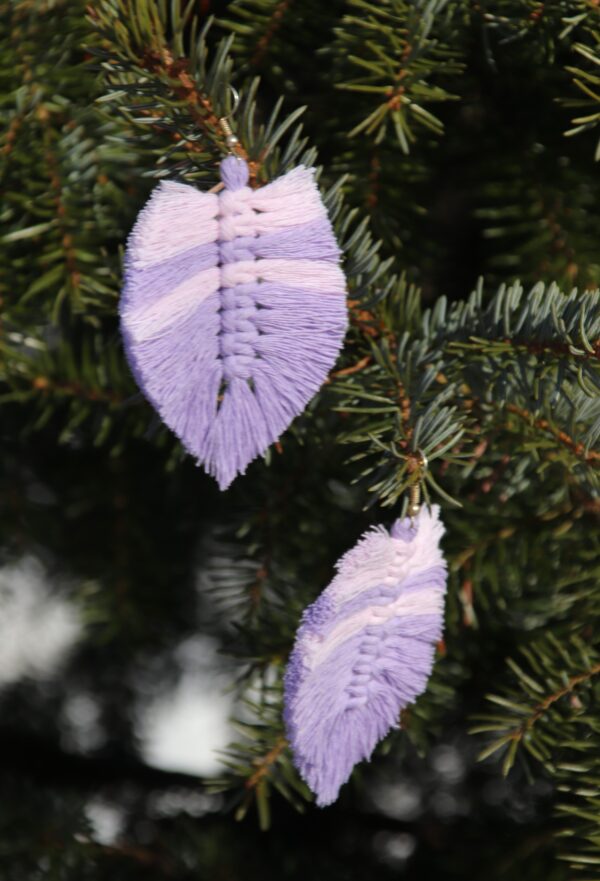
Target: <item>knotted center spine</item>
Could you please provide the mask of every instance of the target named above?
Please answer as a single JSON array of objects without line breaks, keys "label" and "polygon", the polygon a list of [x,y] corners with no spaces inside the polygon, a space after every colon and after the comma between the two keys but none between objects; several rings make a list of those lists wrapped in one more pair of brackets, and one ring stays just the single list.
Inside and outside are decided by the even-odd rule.
[{"label": "knotted center spine", "polygon": [[257,301],[260,281],[244,281],[244,270],[236,274],[235,265],[256,260],[255,247],[255,211],[247,204],[247,195],[251,192],[247,186],[248,174],[247,164],[235,157],[229,157],[221,164],[221,175],[226,188],[219,196],[219,264],[221,268],[220,307],[220,317],[221,325],[219,339],[224,381],[229,382],[236,378],[246,380],[251,378],[253,361],[257,357],[256,344],[260,334],[257,327],[258,312]]}]

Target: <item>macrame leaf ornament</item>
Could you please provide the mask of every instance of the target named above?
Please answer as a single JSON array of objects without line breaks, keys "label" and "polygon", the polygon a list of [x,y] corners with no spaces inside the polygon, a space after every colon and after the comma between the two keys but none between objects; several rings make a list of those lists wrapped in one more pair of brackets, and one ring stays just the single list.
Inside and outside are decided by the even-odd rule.
[{"label": "macrame leaf ornament", "polygon": [[336,361],[347,326],[346,282],[339,264],[340,251],[311,169],[300,166],[260,189],[248,188],[248,167],[244,160],[231,155],[221,163],[222,190],[211,194],[177,182],[161,182],[140,214],[127,244],[125,286],[119,310],[127,355],[138,384],[163,419],[223,489],[278,438],[319,389]]},{"label": "macrame leaf ornament", "polygon": [[336,577],[313,604],[305,610],[285,676],[285,720],[296,766],[322,806],[332,803],[357,762],[369,758],[378,741],[399,724],[400,711],[424,691],[432,669],[436,644],[442,636],[447,567],[438,546],[443,532],[437,505],[429,511],[423,507],[414,519],[397,520],[389,532],[381,526],[370,530],[338,563]]}]

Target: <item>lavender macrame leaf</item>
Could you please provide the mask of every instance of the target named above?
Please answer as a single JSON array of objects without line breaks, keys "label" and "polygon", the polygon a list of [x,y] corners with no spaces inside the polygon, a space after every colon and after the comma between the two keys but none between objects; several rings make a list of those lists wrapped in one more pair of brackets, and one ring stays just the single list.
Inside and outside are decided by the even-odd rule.
[{"label": "lavender macrame leaf", "polygon": [[191,186],[172,182],[160,183],[139,216],[127,245],[125,285],[120,307],[121,323],[128,359],[139,386],[165,422],[224,488],[275,440],[304,408],[325,380],[341,348],[347,324],[346,289],[338,245],[314,179],[314,170],[300,166],[256,191],[248,187],[248,167],[244,161],[232,156],[221,162],[221,175],[225,188],[219,193],[204,193]]},{"label": "lavender macrame leaf", "polygon": [[372,529],[338,562],[336,577],[304,614],[285,675],[285,722],[296,766],[322,806],[334,802],[356,763],[370,757],[376,744],[393,728],[398,726],[400,711],[425,690],[432,668],[436,644],[442,634],[447,569],[439,545],[443,530],[437,505],[429,511],[423,508],[412,525],[409,519],[397,520],[389,533],[383,526]]}]

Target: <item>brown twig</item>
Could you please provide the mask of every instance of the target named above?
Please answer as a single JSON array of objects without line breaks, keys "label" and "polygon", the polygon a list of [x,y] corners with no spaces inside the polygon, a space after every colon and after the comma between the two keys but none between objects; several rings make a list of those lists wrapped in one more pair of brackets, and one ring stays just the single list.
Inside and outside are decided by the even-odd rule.
[{"label": "brown twig", "polygon": [[7,156],[12,151],[19,130],[22,124],[24,119],[23,115],[15,115],[12,119],[7,130],[5,142],[0,151],[2,155]]},{"label": "brown twig", "polygon": [[256,770],[245,782],[245,789],[254,789],[263,778],[267,776],[272,765],[276,762],[280,755],[287,745],[287,739],[282,735],[280,735],[272,748],[264,757],[254,760],[253,764],[256,766]]},{"label": "brown twig", "polygon": [[372,361],[372,357],[367,355],[351,366],[337,371],[331,374],[330,379],[343,377],[355,374],[361,371],[368,366]]},{"label": "brown twig", "polygon": [[529,424],[551,435],[562,444],[569,449],[579,458],[587,464],[600,461],[600,453],[592,450],[586,453],[584,444],[576,441],[565,432],[555,427],[546,419],[537,419],[530,413],[522,408],[512,404],[506,404],[505,409],[509,412],[517,416]]},{"label": "brown twig", "polygon": [[406,62],[410,59],[413,49],[412,45],[407,41],[400,57],[400,68],[394,78],[395,84],[388,92],[386,96],[388,98],[387,105],[390,111],[394,111],[399,109],[402,105],[405,88],[402,84],[402,80],[408,75],[408,70],[405,66]]},{"label": "brown twig", "polygon": [[376,339],[382,336],[386,336],[393,344],[395,337],[386,327],[383,321],[379,319],[370,311],[361,307],[360,301],[354,300],[349,300],[348,303],[351,324],[358,329],[360,333],[367,337]]},{"label": "brown twig", "polygon": [[[173,88],[174,94],[185,103],[190,116],[199,127],[211,136],[217,136],[220,140],[225,141],[227,135],[209,97],[198,89],[188,68],[188,61],[184,58],[174,59],[169,50],[164,48],[161,53],[147,52],[140,58],[140,65],[151,73],[166,75],[169,79],[178,82]],[[251,183],[255,185],[258,171],[259,163],[250,160],[247,151],[239,141],[234,148],[236,153],[248,163]]]},{"label": "brown twig", "polygon": [[600,360],[600,339],[593,342],[591,351],[587,349],[579,352],[573,352],[572,344],[559,341],[529,341],[506,338],[490,341],[483,341],[473,336],[469,342],[461,342],[455,341],[448,344],[449,351],[474,350],[480,350],[482,341],[493,348],[494,344],[502,349],[506,347],[516,352],[526,352],[538,356],[549,354],[560,357],[568,357],[580,361]]},{"label": "brown twig", "polygon": [[[400,408],[400,417],[404,438],[399,442],[399,446],[406,448],[411,440],[413,433],[413,428],[410,423],[411,413],[411,401],[402,383],[398,379],[397,384],[397,395]],[[420,469],[420,458],[409,459],[409,470],[414,471]]]},{"label": "brown twig", "polygon": [[549,695],[535,706],[531,715],[518,726],[511,734],[511,739],[520,741],[533,727],[536,723],[553,704],[570,693],[579,685],[597,675],[600,674],[600,662],[587,670],[583,673],[575,675],[569,679],[566,685]]},{"label": "brown twig", "polygon": [[38,108],[37,115],[44,129],[43,139],[45,148],[45,156],[50,176],[50,184],[53,191],[59,230],[61,234],[61,245],[63,250],[68,277],[73,291],[79,291],[81,280],[81,273],[79,272],[74,244],[73,237],[67,226],[66,217],[67,213],[63,197],[63,191],[59,163],[55,153],[52,148],[49,124],[49,111],[42,105]]},{"label": "brown twig", "polygon": [[124,843],[110,845],[89,839],[78,839],[79,843],[85,845],[93,853],[100,857],[113,858],[123,858],[132,860],[143,866],[151,866],[170,877],[174,874],[175,868],[167,858],[151,849],[138,845],[132,845]]},{"label": "brown twig", "polygon": [[573,352],[570,344],[557,341],[535,342],[516,341],[510,339],[506,339],[502,341],[515,350],[523,349],[532,354],[541,355],[548,353],[559,356],[563,355],[569,357],[579,360],[600,360],[600,340],[594,341],[593,347],[593,351],[585,350],[578,354]]},{"label": "brown twig", "polygon": [[378,149],[374,148],[371,154],[370,163],[370,168],[368,176],[368,188],[366,200],[367,209],[370,213],[375,212],[379,199],[381,168],[381,162]]},{"label": "brown twig", "polygon": [[250,65],[254,67],[259,67],[264,59],[273,38],[281,26],[283,19],[293,0],[281,0],[275,7],[271,16],[266,30],[257,43],[256,49],[250,60]]},{"label": "brown twig", "polygon": [[[474,598],[473,583],[472,579],[467,577],[462,583],[459,592],[459,598],[461,603],[463,614],[462,622],[465,627],[469,628],[474,626],[475,622],[475,617],[473,600]],[[468,561],[464,568],[470,568]]]},{"label": "brown twig", "polygon": [[44,393],[53,393],[75,397],[96,402],[104,402],[112,404],[119,404],[123,402],[123,398],[113,393],[95,389],[85,388],[82,384],[75,382],[61,384],[55,382],[44,376],[39,375],[32,380],[32,387],[37,391]]}]

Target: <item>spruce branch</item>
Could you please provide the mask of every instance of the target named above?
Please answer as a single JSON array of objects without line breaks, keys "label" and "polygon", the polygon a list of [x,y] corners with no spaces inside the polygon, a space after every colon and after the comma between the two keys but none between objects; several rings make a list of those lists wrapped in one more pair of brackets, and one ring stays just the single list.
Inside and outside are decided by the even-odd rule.
[{"label": "spruce branch", "polygon": [[600,806],[597,796],[597,783],[600,778],[598,759],[600,731],[593,712],[600,669],[600,662],[596,644],[583,629],[580,634],[548,633],[521,650],[521,661],[508,660],[515,684],[511,690],[487,696],[496,708],[495,713],[483,715],[472,733],[490,732],[499,735],[480,754],[481,759],[503,752],[503,773],[508,775],[517,757],[526,753],[549,772],[554,780],[559,796],[555,809],[561,823],[562,858],[574,868],[594,872],[600,864],[598,856],[598,830],[600,826]]},{"label": "spruce branch", "polygon": [[[564,99],[563,103],[568,106],[581,108],[587,111],[584,115],[578,115],[572,119],[572,127],[564,133],[568,137],[595,129],[600,122],[600,110],[598,106],[600,102],[600,49],[600,31],[589,31],[592,45],[577,43],[573,45],[573,49],[588,65],[583,68],[570,66],[565,69],[573,76],[573,83],[585,97],[578,99]],[[600,158],[600,140],[596,147],[594,158],[597,162]]]},{"label": "spruce branch", "polygon": [[291,98],[294,93],[294,71],[302,72],[304,78],[315,77],[315,83],[310,89],[316,100],[319,93],[317,83],[326,88],[330,80],[314,65],[306,66],[306,52],[326,53],[333,26],[337,23],[345,5],[344,0],[333,0],[325,5],[315,0],[248,0],[235,0],[227,5],[226,14],[218,20],[218,25],[235,36],[234,51],[244,73],[260,73],[262,79],[280,93],[282,89]]},{"label": "spruce branch", "polygon": [[[520,283],[502,287],[486,304],[481,283],[468,299],[448,306],[442,297],[433,308],[420,312],[417,297],[402,283],[371,312],[357,311],[354,324],[360,334],[355,363],[336,378],[333,389],[344,397],[339,409],[352,418],[352,426],[341,435],[341,441],[359,445],[361,451],[350,461],[371,460],[361,474],[379,502],[393,504],[410,484],[411,458],[421,448],[430,460],[443,459],[445,466],[470,456],[471,447],[494,434],[506,411],[523,419],[535,431],[532,444],[522,443],[522,456],[556,456],[556,450],[548,447],[548,434],[570,454],[557,460],[595,495],[599,488],[597,455],[591,448],[600,430],[600,367],[598,355],[600,291],[564,295],[557,286],[536,285],[526,295]],[[434,493],[442,491],[431,470],[425,475]],[[409,325],[414,329],[399,336],[395,328]]]},{"label": "spruce branch", "polygon": [[[69,439],[71,429],[96,431],[95,444],[116,436],[121,415],[117,401],[127,402],[133,390],[123,363],[102,363],[113,357],[112,349],[100,347],[106,329],[98,314],[114,315],[120,274],[118,246],[147,187],[142,180],[149,162],[158,163],[158,175],[214,181],[217,161],[225,152],[222,116],[227,111],[233,74],[229,39],[210,47],[206,28],[189,44],[191,4],[149,4],[143,0],[106,0],[88,10],[92,33],[78,9],[78,36],[102,67],[107,92],[93,108],[80,109],[74,100],[70,119],[63,104],[41,103],[28,56],[17,69],[28,81],[32,103],[25,120],[43,136],[38,138],[46,176],[44,200],[29,198],[24,204],[35,207],[37,217],[21,217],[15,210],[15,222],[4,237],[9,263],[26,278],[16,285],[24,294],[3,312],[16,339],[38,338],[39,351],[25,355],[18,342],[5,348],[3,402],[32,401],[30,427],[46,425],[53,406],[71,401],[63,438]],[[301,163],[312,166],[316,157],[297,123],[301,109],[284,116],[280,100],[263,121],[257,122],[257,80],[244,87],[236,123],[243,155],[247,155],[257,186]],[[379,258],[380,243],[375,241],[358,213],[343,203],[344,178],[326,187],[324,198],[346,256],[346,270],[354,297],[372,296],[375,285],[382,296],[395,280],[389,271],[392,261]],[[63,319],[66,303],[96,330],[93,348],[100,352],[97,376],[81,357],[67,327],[49,347],[39,318],[31,325],[30,301],[43,302],[52,323]],[[76,95],[97,85],[87,61],[83,62],[68,85]],[[32,241],[44,240],[43,272],[37,272],[25,255]],[[20,124],[13,127],[5,162],[13,161],[19,134],[29,136]],[[138,408],[136,435],[144,432],[151,420],[147,405]],[[49,64],[64,47],[53,39],[46,50]],[[24,172],[25,187],[40,191],[35,173]],[[43,38],[38,21],[24,16],[36,40]],[[99,374],[113,378],[114,390],[106,391]],[[98,406],[107,406],[98,430]],[[137,181],[128,173],[134,165],[138,170]],[[122,228],[114,225],[122,211]],[[85,223],[74,222],[86,211]],[[95,243],[99,232],[106,242]]]},{"label": "spruce branch", "polygon": [[227,11],[228,17],[219,22],[235,33],[240,51],[246,38],[252,41],[244,53],[247,57],[247,64],[252,69],[261,68],[275,38],[282,27],[285,19],[289,12],[294,11],[294,0],[237,0],[230,4]]},{"label": "spruce branch", "polygon": [[[226,114],[234,72],[230,52],[233,36],[222,39],[212,50],[208,42],[210,20],[198,36],[192,40],[189,53],[185,54],[182,34],[191,6],[182,11],[180,1],[174,2],[170,13],[163,7],[152,8],[151,29],[148,33],[148,0],[104,0],[93,9],[92,18],[104,43],[98,52],[107,87],[107,107],[113,101],[131,125],[146,129],[149,119],[176,140],[176,150],[165,146],[157,161],[163,168],[158,174],[193,180],[215,181],[216,163],[226,154],[225,133],[221,121]],[[241,88],[241,102],[235,121],[238,143],[236,150],[249,164],[252,185],[259,186],[299,164],[314,165],[317,151],[310,147],[297,122],[305,108],[297,108],[286,116],[282,115],[282,99],[278,100],[264,123],[257,123],[258,80],[254,79]],[[376,283],[385,291],[395,280],[388,275],[393,259],[381,260],[378,255],[381,245],[370,234],[367,223],[343,202],[344,178],[339,178],[324,191],[324,198],[346,257],[346,270],[356,297],[364,297]],[[191,154],[182,158],[178,149],[192,144]],[[139,114],[140,105],[143,111],[152,106],[151,118]],[[115,15],[119,10],[127,14],[126,25]]]},{"label": "spruce branch", "polygon": [[[551,748],[547,744],[553,741],[560,728],[556,723],[567,720],[567,725],[572,728],[581,716],[585,722],[583,699],[593,686],[593,680],[600,675],[600,662],[590,663],[590,649],[575,637],[571,638],[569,647],[576,650],[575,656],[564,649],[563,642],[549,634],[522,652],[528,669],[511,659],[507,662],[517,680],[520,689],[519,696],[513,691],[508,696],[493,694],[486,696],[489,701],[507,713],[506,718],[486,715],[481,717],[483,724],[473,728],[471,733],[498,732],[502,735],[482,750],[479,759],[484,759],[503,749],[505,753],[502,769],[504,774],[508,774],[513,766],[519,748],[523,748],[539,760],[560,756],[560,751],[569,739]],[[564,667],[566,661],[576,671],[568,675]],[[552,734],[550,738],[544,735],[544,726]],[[552,662],[560,662],[560,667],[552,667]],[[583,663],[584,669],[577,669]]]},{"label": "spruce branch", "polygon": [[584,462],[591,465],[600,460],[600,452],[586,449],[586,445],[581,442],[577,442],[564,431],[553,425],[547,419],[536,419],[529,413],[516,405],[510,404],[506,404],[506,410],[510,413],[516,415],[527,424],[543,432],[548,433],[571,451]]},{"label": "spruce branch", "polygon": [[[182,9],[181,0],[176,0],[169,8],[142,0],[102,0],[93,10],[91,18],[101,38],[100,49],[95,51],[102,69],[107,90],[101,101],[107,109],[112,105],[134,128],[143,132],[150,126],[165,134],[163,143],[155,147],[157,169],[154,176],[176,176],[183,180],[217,183],[217,163],[229,152],[223,120],[229,114],[233,83],[236,77],[230,52],[234,36],[223,38],[215,46],[209,45],[211,18],[197,34],[198,18],[192,19],[189,52],[185,47],[184,32],[193,3]],[[241,101],[233,123],[238,140],[232,149],[249,164],[251,186],[260,186],[299,163],[313,165],[315,157],[296,122],[304,109],[298,108],[282,118],[282,101],[278,100],[264,123],[257,123],[257,99],[258,79],[240,85]]]},{"label": "spruce branch", "polygon": [[557,151],[542,150],[536,142],[526,139],[517,164],[510,154],[495,156],[492,164],[486,164],[486,182],[477,197],[476,215],[481,222],[490,267],[500,280],[505,280],[507,272],[531,284],[541,278],[552,278],[565,288],[577,284],[582,288],[596,288],[600,282],[600,272],[592,233],[594,222],[592,218],[598,197],[592,178],[586,176],[586,163],[557,155]]},{"label": "spruce branch", "polygon": [[261,758],[253,761],[256,769],[250,777],[245,782],[245,788],[249,790],[253,789],[260,785],[262,780],[269,774],[272,767],[278,759],[283,750],[287,745],[287,741],[285,737],[279,736],[272,748]]},{"label": "spruce branch", "polygon": [[479,19],[493,39],[498,49],[507,46],[519,48],[523,53],[535,50],[546,63],[553,63],[562,47],[593,22],[597,15],[595,0],[519,0],[493,0],[484,6],[477,3],[471,4],[473,17]]},{"label": "spruce branch", "polygon": [[271,797],[274,791],[280,795],[300,812],[304,811],[306,803],[310,798],[310,793],[293,768],[287,740],[281,728],[280,715],[281,692],[279,687],[265,689],[263,685],[263,700],[260,704],[247,698],[243,705],[246,718],[236,720],[235,724],[243,739],[230,745],[223,755],[223,762],[229,773],[227,778],[215,780],[213,786],[216,791],[229,790],[236,804],[235,819],[242,820],[253,805],[257,810],[260,828],[264,831],[271,827]]},{"label": "spruce branch", "polygon": [[[198,18],[193,18],[189,55],[184,50],[184,35],[194,4],[178,0],[171,5],[151,3],[146,0],[103,0],[90,9],[90,20],[100,39],[100,47],[95,51],[104,74],[107,91],[103,101],[112,102],[133,126],[144,129],[149,124],[164,131],[168,138],[162,149],[162,161],[177,159],[181,177],[207,176],[207,164],[227,152],[225,130],[220,119],[227,116],[231,96],[232,62],[229,56],[231,39],[221,41],[209,63],[206,38],[208,24],[197,34]],[[250,157],[244,144],[239,140],[235,148],[239,155],[248,161]],[[252,179],[256,178],[257,168],[250,163]],[[175,143],[175,149],[169,149],[168,139]]]},{"label": "spruce branch", "polygon": [[[107,746],[131,735],[141,663],[170,668],[182,642],[204,627],[235,660],[240,736],[227,755],[226,803],[257,810],[264,828],[280,797],[301,809],[311,797],[293,769],[281,721],[282,673],[302,611],[331,579],[335,561],[372,522],[390,522],[392,511],[364,511],[366,502],[391,504],[419,478],[420,451],[429,456],[428,499],[460,499],[460,513],[445,504],[445,550],[451,567],[445,639],[426,693],[403,717],[408,736],[422,748],[435,745],[429,769],[461,732],[490,681],[501,701],[483,723],[493,739],[510,736],[490,757],[526,762],[532,778],[551,779],[566,857],[589,878],[600,860],[598,687],[599,539],[600,340],[596,219],[599,190],[578,142],[562,140],[563,119],[547,111],[566,77],[562,66],[571,43],[594,48],[595,0],[487,0],[483,3],[236,0],[232,3],[102,0],[92,4],[87,23],[80,0],[0,0],[0,71],[7,97],[1,108],[0,172],[4,186],[0,346],[0,393],[6,450],[0,465],[8,553],[41,548],[77,579],[84,620],[81,649],[60,683],[4,689],[6,707],[60,725],[83,682],[103,712]],[[243,96],[234,126],[258,187],[320,152],[319,182],[345,256],[351,323],[346,347],[326,386],[271,451],[220,499],[137,393],[121,352],[115,322],[123,243],[155,177],[179,178],[206,189],[217,181],[232,82]],[[198,798],[197,781],[144,769],[141,777],[87,758],[84,790],[123,780],[142,794],[134,809],[118,804],[127,819],[122,847],[98,847],[117,875],[153,866],[151,853],[169,855],[155,870],[206,874],[225,841],[257,851],[251,824],[214,843],[228,819],[169,816],[158,823],[156,790],[172,807],[177,786]],[[547,855],[521,865],[553,829],[536,790],[514,773],[495,807],[480,773],[470,774],[467,748],[460,757],[472,815],[439,823],[443,851],[426,845],[415,858],[426,874],[443,873],[456,831],[490,831],[479,853],[489,865],[513,832],[516,846],[495,872],[548,878]],[[27,820],[43,801],[32,786],[17,821],[18,875],[39,872],[53,846],[54,866],[97,857],[79,805],[61,787],[45,807],[81,839],[53,835],[30,851]],[[379,814],[377,767],[365,774],[365,790],[375,806],[368,817],[348,799],[327,815],[378,833],[366,842],[368,872],[391,832],[418,832],[434,818],[425,815],[412,825]],[[386,786],[412,768],[392,739],[380,768]],[[234,43],[205,28],[208,6],[223,9]],[[581,115],[597,111],[596,83],[572,73],[583,85]],[[146,848],[134,849],[136,828],[159,830]],[[401,155],[392,114],[397,112],[410,156]],[[575,49],[583,72],[595,78],[598,65]],[[459,88],[464,96],[459,114],[442,107]],[[81,782],[75,755],[59,773]],[[270,842],[285,850],[286,816]],[[471,279],[484,269],[488,281],[467,297]],[[367,134],[365,122],[382,104],[386,112]],[[520,270],[527,283],[497,285]],[[27,774],[38,745],[20,763]],[[210,839],[204,851],[199,830],[209,827]],[[348,442],[349,462],[342,462],[340,441]],[[435,147],[445,119],[444,151]],[[6,741],[8,756],[18,754],[18,743]],[[52,761],[38,763],[47,782]],[[242,866],[249,879],[265,872]],[[260,70],[264,81],[242,79]]]},{"label": "spruce branch", "polygon": [[[340,441],[360,445],[361,451],[353,457],[353,462],[367,458],[367,464],[361,470],[361,475],[378,501],[385,505],[393,505],[413,481],[415,468],[422,451],[431,462],[440,457],[453,461],[453,451],[465,431],[464,420],[451,400],[456,390],[452,385],[440,386],[438,377],[441,369],[440,353],[430,349],[425,341],[411,341],[405,333],[398,343],[391,336],[379,341],[369,340],[373,365],[353,375],[351,381],[336,382],[333,389],[344,398],[338,410],[353,417],[353,428],[340,436]],[[429,469],[424,478],[438,492],[442,492]]]},{"label": "spruce branch", "polygon": [[450,48],[452,29],[452,15],[459,5],[448,0],[422,0],[412,3],[401,0],[387,0],[377,5],[365,0],[351,0],[349,13],[345,15],[337,29],[339,48],[347,60],[347,65],[361,70],[362,74],[347,80],[348,72],[344,67],[337,76],[343,80],[336,87],[362,96],[355,100],[360,109],[368,96],[380,96],[380,103],[349,131],[350,137],[363,133],[372,137],[376,145],[381,143],[391,126],[403,152],[408,153],[416,138],[415,129],[420,127],[439,135],[444,130],[441,121],[426,108],[432,102],[455,100],[456,96],[434,82],[439,76],[454,77],[463,70],[458,53]]},{"label": "spruce branch", "polygon": [[[19,324],[26,324],[31,301],[36,302],[37,320],[42,314],[55,323],[70,313],[82,314],[91,325],[102,315],[114,309],[118,271],[117,242],[123,237],[128,215],[122,194],[131,157],[105,141],[116,131],[89,108],[90,96],[96,93],[95,78],[87,68],[80,45],[88,35],[80,1],[73,3],[41,4],[35,10],[30,3],[2,4],[0,19],[0,45],[4,63],[11,74],[5,78],[8,97],[1,111],[6,133],[0,154],[0,177],[7,192],[2,215],[5,225],[0,241],[3,265],[8,268],[0,287],[4,298],[4,316]],[[58,35],[48,24],[53,14],[64,15],[65,33]],[[34,247],[38,259],[30,260],[30,248]],[[101,229],[103,238],[99,245],[95,234]]]}]

